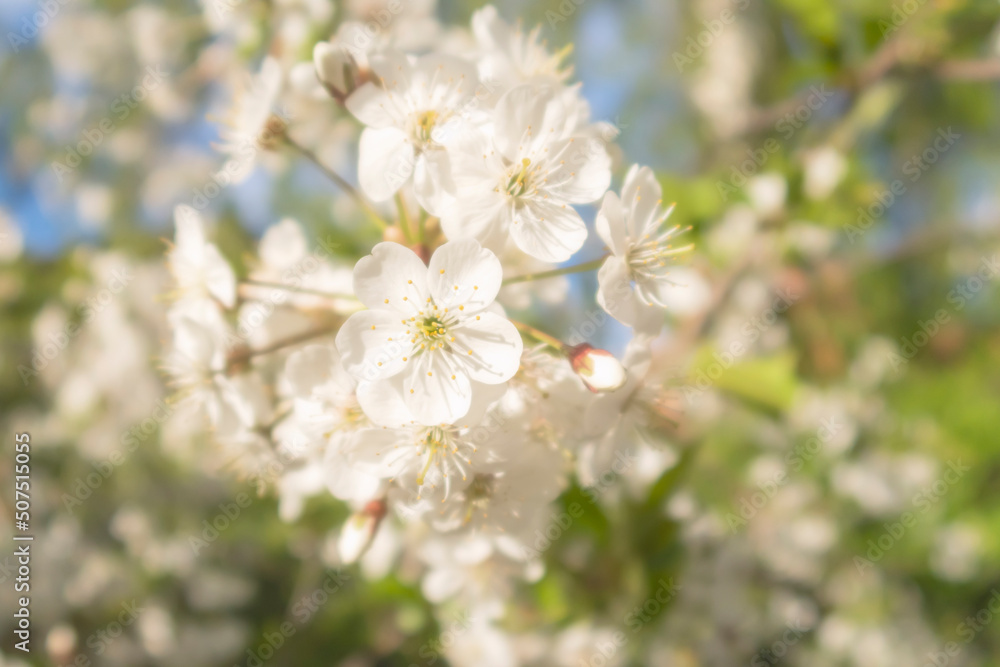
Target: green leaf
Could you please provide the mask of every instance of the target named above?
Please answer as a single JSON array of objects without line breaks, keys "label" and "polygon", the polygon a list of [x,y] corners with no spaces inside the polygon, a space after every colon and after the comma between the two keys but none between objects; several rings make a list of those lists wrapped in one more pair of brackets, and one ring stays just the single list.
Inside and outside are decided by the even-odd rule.
[{"label": "green leaf", "polygon": [[775,412],[784,412],[791,404],[797,389],[796,368],[796,359],[793,352],[787,351],[768,357],[755,358],[744,361],[731,361],[732,356],[727,353],[719,353],[710,348],[702,348],[692,371],[695,386],[704,381],[717,388],[759,408]]}]

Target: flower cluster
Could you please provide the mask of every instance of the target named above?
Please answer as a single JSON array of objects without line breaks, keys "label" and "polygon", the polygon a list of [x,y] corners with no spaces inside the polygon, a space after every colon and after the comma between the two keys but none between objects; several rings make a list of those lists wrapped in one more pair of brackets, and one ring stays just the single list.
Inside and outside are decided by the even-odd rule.
[{"label": "flower cluster", "polygon": [[[647,378],[652,340],[658,335],[673,284],[669,271],[679,227],[669,226],[660,186],[649,167],[632,166],[619,193],[611,192],[613,127],[590,121],[590,111],[560,53],[551,53],[537,35],[505,24],[492,6],[473,15],[471,35],[443,41],[436,49],[411,45],[389,31],[359,47],[350,23],[314,49],[314,63],[284,64],[270,55],[237,104],[223,149],[235,154],[250,140],[263,155],[286,148],[319,164],[383,236],[356,264],[329,243],[311,251],[304,227],[289,219],[268,228],[242,276],[209,237],[209,227],[190,206],[176,210],[176,237],[168,256],[176,287],[169,315],[173,338],[164,363],[182,398],[205,411],[215,439],[248,477],[277,487],[283,519],[295,519],[308,496],[328,492],[355,510],[339,533],[341,562],[353,562],[399,531],[422,531],[416,552],[426,565],[425,595],[436,602],[460,594],[480,605],[495,598],[512,575],[532,579],[543,571],[538,536],[554,511],[553,502],[574,476],[586,485],[631,456],[631,448],[655,446],[669,420],[662,388]],[[540,301],[565,303],[566,274],[598,269],[597,304],[635,332],[623,360],[586,342],[573,345],[506,314]],[[331,153],[314,131],[332,118],[355,119],[358,189],[319,156]],[[607,248],[598,258],[560,267],[585,247],[589,231],[576,205],[597,207],[596,232]],[[660,473],[674,460],[660,457]]]}]

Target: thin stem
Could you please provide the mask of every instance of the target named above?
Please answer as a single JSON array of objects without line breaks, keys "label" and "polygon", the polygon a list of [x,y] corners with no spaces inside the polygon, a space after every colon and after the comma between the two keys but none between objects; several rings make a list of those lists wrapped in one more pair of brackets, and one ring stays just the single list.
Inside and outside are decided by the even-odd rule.
[{"label": "thin stem", "polygon": [[239,350],[230,355],[227,361],[227,370],[246,362],[255,357],[262,356],[276,352],[284,348],[300,344],[314,339],[332,334],[333,332],[330,326],[325,326],[305,331],[274,342],[261,348]]},{"label": "thin stem", "polygon": [[426,244],[426,226],[428,215],[425,211],[421,209],[418,221],[418,243],[422,244]]},{"label": "thin stem", "polygon": [[398,191],[395,196],[399,218],[399,224],[402,229],[405,238],[409,244],[413,244],[414,240],[413,236],[414,232],[411,217],[401,195]]},{"label": "thin stem", "polygon": [[510,320],[515,327],[539,341],[544,343],[562,353],[566,353],[570,347],[557,338],[525,323],[515,320]]},{"label": "thin stem", "polygon": [[263,281],[253,280],[247,280],[241,281],[241,285],[265,288],[277,289],[300,294],[316,296],[332,299],[344,299],[357,300],[357,296],[352,294],[340,293],[332,293],[313,289]]},{"label": "thin stem", "polygon": [[287,144],[318,167],[342,190],[357,202],[370,220],[383,232],[389,225],[362,195],[356,188],[320,160],[314,152],[298,143],[285,133],[284,137]]},{"label": "thin stem", "polygon": [[544,279],[564,275],[594,270],[600,268],[609,255],[605,255],[597,259],[580,264],[537,273],[523,275],[510,278],[504,279],[502,283],[504,285]]}]

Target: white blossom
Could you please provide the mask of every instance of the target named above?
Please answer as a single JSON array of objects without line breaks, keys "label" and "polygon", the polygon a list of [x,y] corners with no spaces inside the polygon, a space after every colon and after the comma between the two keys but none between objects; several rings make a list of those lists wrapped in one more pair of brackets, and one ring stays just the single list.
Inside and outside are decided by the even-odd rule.
[{"label": "white blossom", "polygon": [[573,205],[592,202],[602,197],[610,182],[610,159],[601,140],[573,135],[576,128],[574,105],[552,88],[523,85],[509,91],[498,101],[490,126],[459,132],[451,152],[455,198],[442,213],[441,225],[449,239],[475,238],[488,247],[501,249],[508,235],[520,250],[542,261],[563,262],[581,248],[587,237],[587,228]]},{"label": "white blossom", "polygon": [[394,243],[379,243],[368,257],[360,259],[354,271],[355,293],[369,309],[353,314],[341,328],[336,339],[346,370],[361,382],[358,392],[362,408],[375,423],[404,424],[413,421],[427,425],[453,423],[469,411],[475,394],[483,391],[482,385],[499,385],[510,379],[518,369],[522,347],[521,337],[513,325],[490,307],[500,289],[502,268],[494,255],[471,240],[448,242],[437,250],[426,267],[414,252]]},{"label": "white blossom", "polygon": [[460,59],[438,53],[414,58],[398,52],[387,52],[371,57],[373,80],[356,89],[346,101],[347,108],[366,126],[360,137],[358,174],[362,190],[375,201],[387,200],[412,178],[415,194],[422,207],[436,215],[444,199],[453,188],[445,139],[448,124],[461,118],[463,110],[476,93],[478,79],[473,65]]},{"label": "white blossom", "polygon": [[665,308],[669,300],[668,292],[676,286],[670,276],[670,259],[687,248],[674,246],[674,239],[681,230],[679,226],[667,227],[665,223],[674,207],[662,208],[662,190],[651,169],[635,165],[628,171],[620,198],[613,191],[606,194],[596,222],[597,231],[612,253],[598,273],[599,285],[598,302],[606,311],[621,322],[641,329],[658,328],[658,315],[648,313],[650,306]]}]

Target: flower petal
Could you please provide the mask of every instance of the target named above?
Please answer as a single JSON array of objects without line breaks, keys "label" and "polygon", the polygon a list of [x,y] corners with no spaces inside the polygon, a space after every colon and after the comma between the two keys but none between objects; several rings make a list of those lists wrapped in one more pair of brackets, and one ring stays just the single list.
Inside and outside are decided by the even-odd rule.
[{"label": "flower petal", "polygon": [[466,318],[455,330],[456,341],[453,345],[456,352],[456,358],[460,360],[465,371],[475,381],[487,384],[500,384],[510,379],[518,370],[523,349],[523,342],[519,333],[514,325],[504,318],[492,312],[486,311],[472,317]]},{"label": "flower petal", "polygon": [[499,425],[494,419],[485,419],[487,412],[491,406],[505,395],[508,386],[504,383],[496,384],[485,384],[473,381],[471,385],[472,389],[472,400],[469,411],[457,422],[462,428],[471,427],[473,431],[478,433],[477,429],[484,429],[483,434],[493,429],[498,429],[503,422],[501,418]]},{"label": "flower petal", "polygon": [[460,106],[463,101],[477,92],[478,78],[475,65],[471,62],[454,56],[438,53],[431,53],[417,58],[412,68],[409,86],[409,95],[419,110],[430,109],[454,109]]},{"label": "flower petal", "polygon": [[447,242],[436,250],[430,261],[428,269],[428,288],[437,305],[452,308],[462,305],[464,313],[469,314],[482,310],[495,300],[501,286],[503,270],[500,262],[494,253],[484,248],[473,238]]},{"label": "flower petal", "polygon": [[379,129],[399,125],[403,120],[389,100],[388,94],[376,83],[368,82],[358,88],[345,101],[346,108],[360,121],[369,127]]},{"label": "flower petal", "polygon": [[199,251],[207,242],[203,221],[199,213],[192,206],[178,205],[174,210],[175,224],[175,245],[182,252]]},{"label": "flower petal", "polygon": [[285,218],[277,224],[270,226],[262,237],[258,247],[258,253],[264,265],[274,269],[286,269],[291,268],[308,254],[309,246],[300,224],[293,219]]},{"label": "flower petal", "polygon": [[471,388],[468,374],[444,353],[440,352],[417,356],[417,371],[406,375],[403,382],[403,397],[416,422],[426,425],[434,425],[454,422],[469,412],[471,401]]},{"label": "flower petal", "polygon": [[456,185],[457,191],[462,192],[462,198],[449,203],[442,212],[441,227],[448,239],[453,240],[468,238],[476,239],[483,246],[495,251],[502,250],[507,237],[509,221],[509,212],[504,197],[489,186],[475,190],[465,189]]},{"label": "flower petal", "polygon": [[513,212],[514,219],[510,229],[511,236],[518,247],[526,253],[538,259],[551,262],[562,262],[567,260],[581,248],[587,237],[587,229],[579,214],[571,207],[537,200]]},{"label": "flower petal", "polygon": [[371,381],[390,377],[402,371],[406,364],[403,360],[411,347],[405,332],[406,330],[396,313],[383,310],[368,310],[355,313],[341,326],[336,338],[336,345],[344,366],[348,373],[359,380]]},{"label": "flower petal", "polygon": [[345,449],[345,455],[350,464],[367,474],[383,478],[391,478],[400,475],[413,463],[415,454],[410,429],[364,429],[357,432],[351,442]]},{"label": "flower petal", "polygon": [[631,326],[636,321],[636,313],[639,302],[635,295],[626,263],[618,257],[612,256],[607,259],[601,267],[598,273],[599,290],[597,296],[597,302],[604,310],[621,323]]},{"label": "flower petal", "polygon": [[421,207],[434,216],[440,216],[447,206],[455,189],[451,176],[451,168],[448,152],[444,150],[432,150],[423,152],[416,160],[413,176],[413,182],[414,194]]},{"label": "flower petal", "polygon": [[662,189],[653,172],[649,167],[641,167],[633,165],[626,176],[622,191],[622,205],[624,209],[628,226],[628,234],[634,239],[639,239],[657,227],[659,222],[656,216],[657,209],[662,200]]},{"label": "flower petal", "polygon": [[414,167],[414,149],[407,136],[403,131],[395,127],[386,127],[380,129],[366,128],[361,135],[359,145],[359,163],[358,172],[360,185],[365,194],[375,201],[380,202],[389,199],[409,179]]},{"label": "flower petal", "polygon": [[413,423],[413,416],[404,399],[403,379],[405,374],[400,373],[388,379],[360,383],[357,389],[357,399],[366,416],[377,425],[392,428],[407,426]]},{"label": "flower petal", "polygon": [[561,153],[561,159],[546,176],[550,183],[546,188],[552,199],[575,204],[593,202],[603,196],[611,183],[611,160],[604,143],[596,139],[577,138],[567,140],[569,144],[557,144],[551,147],[550,154]]},{"label": "flower petal", "polygon": [[335,434],[331,439],[330,444],[326,451],[323,463],[324,481],[326,487],[334,497],[347,501],[364,501],[376,497],[381,483],[378,477],[350,463],[346,449],[354,440],[353,434]]},{"label": "flower petal", "polygon": [[561,132],[565,124],[562,105],[553,103],[555,94],[552,88],[533,85],[521,85],[513,88],[505,93],[497,102],[495,117],[496,119],[495,140],[498,151],[509,160],[518,161],[524,155],[537,153],[543,144],[547,144],[550,132]]},{"label": "flower petal", "polygon": [[337,352],[328,345],[309,345],[291,353],[286,362],[284,372],[284,378],[291,390],[292,394],[297,397],[309,397],[314,388],[330,380],[333,371],[338,362]]},{"label": "flower petal", "polygon": [[369,309],[390,310],[403,314],[412,315],[416,313],[429,295],[426,283],[427,268],[416,254],[404,246],[396,243],[384,242],[376,245],[372,250],[370,255],[359,260],[354,269],[353,282],[355,294]]},{"label": "flower petal", "polygon": [[617,194],[613,192],[606,192],[602,205],[596,217],[595,228],[598,235],[615,255],[621,257],[627,250],[626,239],[627,231],[622,204]]},{"label": "flower petal", "polygon": [[208,292],[227,308],[231,308],[235,305],[236,289],[236,280],[233,270],[215,245],[210,244],[205,246],[204,278],[205,286]]}]

